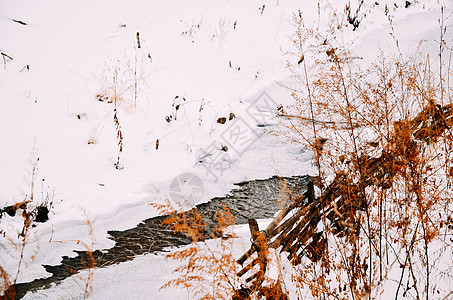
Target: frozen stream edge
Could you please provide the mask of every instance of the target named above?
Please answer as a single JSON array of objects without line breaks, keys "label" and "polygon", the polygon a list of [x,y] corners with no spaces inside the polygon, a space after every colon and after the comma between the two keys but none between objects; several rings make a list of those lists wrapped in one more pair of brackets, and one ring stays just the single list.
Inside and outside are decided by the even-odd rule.
[{"label": "frozen stream edge", "polygon": [[[268,179],[247,181],[235,184],[238,188],[232,190],[230,194],[224,197],[213,198],[210,202],[197,205],[198,212],[203,218],[207,225],[206,229],[208,234],[215,228],[217,212],[222,210],[222,204],[226,205],[234,216],[237,225],[246,224],[249,218],[259,219],[272,218],[288,198],[282,194],[282,181],[285,180],[290,191],[297,194],[304,193],[308,183],[312,178],[308,175],[303,175],[287,178],[274,176]],[[170,230],[160,225],[167,216],[159,216],[145,220],[133,228],[122,231],[109,231],[108,233],[115,244],[112,248],[94,251],[93,256],[96,261],[97,268],[105,267],[134,259],[137,255],[165,251],[166,248],[186,245],[190,243],[189,239],[180,234],[175,234]],[[44,265],[45,270],[53,275],[49,277],[37,279],[31,282],[15,284],[16,300],[24,297],[26,292],[49,288],[54,283],[59,283],[87,266],[83,262],[89,262],[88,255],[83,251],[75,251],[78,256],[72,257],[63,256],[61,264],[54,266]]]}]

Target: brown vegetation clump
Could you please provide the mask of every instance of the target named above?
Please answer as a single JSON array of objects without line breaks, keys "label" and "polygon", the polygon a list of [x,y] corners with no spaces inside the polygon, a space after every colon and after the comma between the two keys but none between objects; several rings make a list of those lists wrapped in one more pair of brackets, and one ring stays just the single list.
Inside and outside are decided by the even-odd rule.
[{"label": "brown vegetation clump", "polygon": [[[451,132],[453,108],[450,83],[451,69],[440,59],[439,71],[433,71],[430,56],[405,58],[401,53],[391,57],[381,52],[375,62],[367,67],[360,66],[335,36],[337,25],[325,33],[305,28],[300,14],[293,17],[298,30],[293,38],[296,51],[288,65],[298,84],[289,88],[295,101],[294,105],[278,112],[284,126],[280,134],[312,151],[314,165],[319,173],[303,195],[289,195],[292,200],[265,230],[260,231],[253,220],[249,220],[252,237],[252,247],[237,260],[244,267],[228,280],[242,283],[239,288],[233,285],[227,288],[234,299],[285,299],[289,295],[286,286],[293,284],[293,292],[303,297],[310,295],[316,299],[352,299],[375,298],[385,292],[396,298],[407,297],[418,299],[451,296],[452,273],[451,254],[453,244],[452,233],[452,211],[453,137]],[[287,275],[273,281],[268,278],[268,268],[271,263],[270,248],[278,254],[280,269],[285,257],[292,265],[293,270],[286,269]],[[177,256],[192,265],[201,255],[192,249],[191,256]],[[187,223],[186,219],[176,224],[194,224],[197,232],[203,228],[202,221],[193,216],[193,220]],[[179,277],[178,285],[188,284],[187,278]],[[205,277],[197,277],[188,287]],[[313,184],[320,190],[316,196]],[[193,234],[191,230],[185,229],[185,234]],[[392,290],[387,289],[390,281],[393,285]]]},{"label": "brown vegetation clump", "polygon": [[[451,232],[444,226],[452,216],[452,154],[453,138],[451,130],[453,112],[450,82],[451,69],[441,64],[438,72],[433,71],[430,58],[404,58],[401,54],[391,58],[382,52],[374,63],[365,69],[359,66],[335,37],[305,28],[301,16],[294,16],[298,28],[293,41],[297,50],[293,57],[305,57],[299,64],[289,63],[289,67],[298,81],[298,85],[290,88],[296,103],[282,116],[285,129],[282,134],[313,151],[315,165],[319,173],[317,185],[321,189],[319,219],[313,231],[312,241],[320,239],[327,242],[300,246],[308,250],[314,246],[319,248],[317,255],[308,260],[300,259],[298,269],[301,275],[297,277],[300,288],[309,290],[315,298],[359,299],[372,298],[381,293],[383,284],[390,279],[398,281],[394,297],[405,296],[429,299],[434,295],[448,294],[453,279],[449,270],[453,267],[449,257],[452,247]],[[334,193],[328,194],[328,188],[336,184]],[[395,271],[400,274],[398,278],[389,278]]]},{"label": "brown vegetation clump", "polygon": [[[234,218],[225,205],[222,212],[217,212],[217,225],[211,232],[207,232],[206,225],[202,218],[195,209],[183,213],[168,202],[163,205],[154,205],[160,212],[170,216],[163,221],[162,225],[168,227],[177,234],[182,234],[188,237],[192,242],[189,246],[173,251],[167,255],[167,259],[183,262],[183,265],[173,271],[179,276],[165,284],[162,288],[175,287],[185,288],[194,296],[198,299],[230,299],[232,295],[239,285],[238,278],[234,275],[237,271],[238,266],[232,254],[233,239],[234,235],[229,226],[235,224]],[[217,243],[216,247],[212,246],[207,239],[214,239]]]},{"label": "brown vegetation clump", "polygon": [[[199,243],[173,253],[168,257],[188,263],[176,271],[182,275],[165,286],[181,286],[193,291],[204,299],[224,298],[229,294],[234,299],[285,299],[289,297],[288,286],[292,285],[292,293],[304,298],[310,296],[315,299],[374,299],[382,294],[397,299],[404,297],[419,299],[448,298],[452,295],[453,204],[453,142],[452,127],[453,104],[451,82],[452,69],[442,60],[442,53],[445,49],[443,20],[439,22],[441,31],[438,69],[433,67],[430,57],[404,57],[401,53],[389,18],[397,51],[392,57],[381,51],[373,64],[363,67],[336,36],[343,25],[336,22],[338,15],[333,14],[331,25],[325,32],[306,28],[300,13],[293,18],[297,29],[293,39],[295,50],[288,65],[297,83],[288,87],[294,100],[294,105],[277,111],[284,129],[278,133],[312,151],[314,165],[318,173],[303,195],[289,195],[290,201],[265,230],[260,231],[255,220],[249,220],[252,247],[237,260],[242,268],[235,274],[236,262],[232,259],[230,247],[223,261],[213,255],[204,235],[205,225],[195,210],[185,213],[175,213],[167,222],[174,230],[190,237],[192,241],[204,243],[210,249],[208,257],[200,251]],[[280,267],[278,280],[269,280],[269,266],[274,258]],[[213,274],[222,274],[225,284],[212,285],[212,290],[201,288],[212,283]],[[281,271],[285,262],[290,262],[292,267]],[[271,253],[278,253],[273,259]]]}]

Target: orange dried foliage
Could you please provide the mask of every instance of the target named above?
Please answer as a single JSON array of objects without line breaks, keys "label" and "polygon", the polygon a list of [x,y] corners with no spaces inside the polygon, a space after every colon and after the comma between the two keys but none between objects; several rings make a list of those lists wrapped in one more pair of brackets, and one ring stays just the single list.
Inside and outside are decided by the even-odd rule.
[{"label": "orange dried foliage", "polygon": [[[451,173],[453,157],[453,136],[451,132],[453,108],[450,83],[451,68],[445,68],[437,73],[432,71],[429,56],[422,60],[416,57],[405,59],[401,55],[392,58],[381,52],[375,63],[363,70],[335,36],[335,30],[325,33],[305,28],[301,16],[294,15],[297,31],[293,38],[295,50],[288,65],[299,84],[289,89],[295,101],[294,105],[285,109],[282,124],[286,129],[279,133],[313,151],[314,164],[318,170],[322,191],[330,182],[326,176],[344,177],[339,198],[332,206],[339,224],[331,227],[332,217],[323,216],[317,230],[329,243],[312,243],[304,249],[320,255],[301,262],[298,280],[302,289],[308,288],[314,297],[362,299],[380,295],[382,286],[395,262],[401,263],[401,274],[395,295],[410,294],[416,298],[429,297],[433,292],[433,279],[440,277],[453,283],[453,277],[438,269],[438,264],[452,248],[453,241],[445,238],[447,232],[440,226],[453,214]],[[302,55],[303,61],[295,63]]]}]

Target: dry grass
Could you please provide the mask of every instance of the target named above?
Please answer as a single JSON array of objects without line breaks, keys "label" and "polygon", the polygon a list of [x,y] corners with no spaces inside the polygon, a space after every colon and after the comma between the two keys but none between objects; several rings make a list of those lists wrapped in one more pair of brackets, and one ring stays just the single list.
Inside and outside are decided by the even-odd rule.
[{"label": "dry grass", "polygon": [[[165,258],[181,262],[184,264],[173,271],[178,277],[170,281],[161,288],[177,287],[186,289],[191,295],[200,299],[230,299],[231,295],[240,287],[239,278],[235,275],[239,267],[232,254],[233,241],[235,236],[230,227],[235,223],[234,218],[225,205],[222,211],[217,213],[217,224],[215,229],[210,233],[206,233],[206,225],[202,218],[195,209],[182,213],[180,208],[174,207],[168,202],[163,205],[153,205],[160,213],[169,215],[169,218],[165,219],[162,224],[175,232],[175,234],[182,234],[189,238],[193,243],[188,246],[172,252]],[[208,239],[215,239],[214,246],[208,240]]]},{"label": "dry grass", "polygon": [[[8,227],[12,231],[0,231],[2,240],[6,241],[8,246],[0,245],[5,251],[2,253],[6,255],[1,258],[17,260],[17,264],[14,269],[6,269],[0,264],[0,299],[15,299],[16,295],[14,287],[18,280],[20,275],[35,261],[40,249],[38,240],[33,241],[34,231],[33,229],[38,223],[47,221],[49,212],[52,208],[55,194],[54,191],[45,191],[44,184],[44,180],[38,180],[38,165],[39,159],[32,158],[32,167],[29,191],[24,201],[9,206],[0,211],[1,214],[6,213],[15,218],[21,218],[23,221],[21,228],[14,232],[14,227]],[[82,265],[88,270],[87,278],[80,278],[79,281],[84,293],[84,299],[87,299],[92,289],[92,281],[94,269],[96,268],[96,262],[93,255],[94,244],[93,225],[85,211],[83,212],[86,217],[86,224],[91,242],[91,246],[80,240],[70,241],[72,242],[83,245],[86,250],[88,261],[82,261]],[[41,182],[41,192],[37,194],[37,189],[36,182]],[[61,243],[64,241],[53,241],[49,240],[49,242],[57,243]],[[9,220],[1,220],[5,222]]]},{"label": "dry grass", "polygon": [[[298,84],[288,87],[295,104],[278,112],[284,129],[278,133],[312,151],[314,166],[318,169],[317,185],[321,193],[307,208],[315,218],[299,224],[303,237],[296,237],[282,248],[272,245],[279,252],[289,251],[295,275],[290,278],[299,295],[309,295],[317,299],[369,299],[378,297],[389,280],[397,283],[392,297],[399,298],[431,299],[452,296],[449,288],[453,282],[451,258],[453,226],[452,186],[453,166],[453,136],[451,132],[453,109],[451,81],[452,69],[440,56],[439,67],[433,67],[431,57],[404,57],[399,51],[398,42],[393,32],[397,53],[393,55],[380,52],[373,64],[364,67],[348,52],[348,45],[341,44],[336,35],[342,26],[339,14],[331,14],[330,28],[325,31],[305,28],[301,14],[295,14],[296,33],[293,37],[294,49],[288,65]],[[282,298],[286,296],[287,277],[266,286],[267,265],[270,261],[267,238],[260,239],[259,231],[254,239],[256,256],[252,265],[258,266],[250,286],[225,285],[217,296],[233,293],[235,299]],[[186,274],[166,286],[182,286],[186,288],[198,288],[205,277],[198,274],[206,267],[207,261],[197,248],[190,247],[169,256],[189,264],[177,270]],[[194,210],[188,216],[181,215],[173,220],[174,230],[186,234],[195,242],[204,242],[202,221]],[[230,274],[228,278],[231,282],[242,282]],[[446,32],[441,21],[440,28],[443,36]],[[230,266],[222,265],[225,269],[234,267],[235,261]],[[308,216],[301,207],[302,218]],[[448,48],[441,44],[440,53]],[[301,195],[290,195],[295,198]]]},{"label": "dry grass", "polygon": [[[83,209],[82,212],[85,217],[85,224],[88,229],[88,235],[90,240],[89,244],[81,240],[73,240],[53,241],[53,243],[73,243],[78,245],[82,245],[85,250],[86,258],[86,261],[81,254],[81,263],[83,267],[87,274],[81,274],[77,276],[74,276],[74,280],[77,285],[83,290],[83,299],[88,299],[93,289],[93,282],[94,272],[97,267],[97,262],[93,255],[94,250],[95,252],[94,243],[95,241],[93,227],[93,223],[87,212]],[[69,269],[72,273],[76,274],[79,273],[75,270]]]},{"label": "dry grass", "polygon": [[307,260],[300,263],[298,280],[301,289],[308,289],[315,298],[360,299],[379,295],[391,269],[400,268],[400,276],[395,298],[401,295],[429,299],[435,295],[447,293],[437,283],[442,280],[447,287],[453,279],[446,271],[452,269],[452,264],[445,268],[442,264],[449,260],[448,253],[452,250],[451,232],[445,229],[445,222],[451,218],[453,191],[451,185],[452,140],[451,129],[452,103],[450,81],[451,69],[443,64],[438,72],[432,69],[430,56],[405,58],[398,54],[393,57],[381,52],[374,64],[364,68],[356,63],[346,48],[333,36],[305,28],[301,17],[296,15],[294,20],[298,30],[293,38],[295,49],[293,60],[300,62],[288,64],[299,84],[290,88],[295,104],[286,109],[289,113],[281,116],[286,129],[280,133],[314,152],[314,165],[319,173],[319,185],[322,193],[334,178],[345,178],[342,182],[341,209],[334,209],[342,229],[333,227],[330,219],[323,214],[317,230],[328,242],[328,248],[322,251],[319,263]]}]

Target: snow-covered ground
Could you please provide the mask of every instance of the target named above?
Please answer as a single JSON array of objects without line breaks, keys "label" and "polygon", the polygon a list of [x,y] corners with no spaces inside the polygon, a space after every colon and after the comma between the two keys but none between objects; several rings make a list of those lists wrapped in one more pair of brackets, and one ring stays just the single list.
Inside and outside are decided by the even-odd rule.
[{"label": "snow-covered ground", "polygon": [[[268,133],[279,121],[268,118],[279,105],[290,105],[293,98],[278,83],[291,83],[290,73],[286,68],[287,52],[291,50],[290,36],[294,33],[292,14],[301,11],[307,25],[318,26],[318,1],[147,1],[12,1],[0,0],[0,51],[4,54],[0,58],[0,207],[20,202],[33,193],[35,206],[45,200],[48,193],[53,203],[50,220],[32,229],[25,257],[31,263],[19,273],[18,283],[49,275],[40,264],[59,264],[62,255],[75,255],[72,250],[85,250],[79,240],[97,249],[112,247],[112,241],[107,238],[107,231],[127,229],[157,213],[149,204],[171,198],[171,182],[181,173],[195,174],[201,181],[201,192],[194,195],[194,204],[208,201],[211,197],[224,195],[239,181],[278,175],[287,176],[313,173],[309,152]],[[150,254],[126,263],[95,271],[92,297],[98,299],[187,298],[185,291],[173,290],[157,291],[168,280],[175,265],[164,260],[162,256]],[[403,9],[390,8],[396,35],[404,53],[429,52],[434,58],[438,50],[440,8],[435,0]],[[394,49],[389,26],[381,5],[372,9],[357,31],[345,28],[343,39],[356,41],[351,51],[366,62],[374,58],[379,46],[385,51]],[[44,298],[79,297],[84,291],[69,277],[63,284],[38,294]],[[0,265],[15,275],[19,257],[4,237],[0,243],[7,250],[0,253]],[[6,235],[15,240],[20,218],[4,215],[0,220],[0,227]],[[115,95],[118,121],[121,127],[123,148],[120,157],[120,168],[115,167],[119,150],[117,132],[114,121]],[[248,248],[247,230],[240,229],[241,236],[237,254]],[[345,3],[333,0],[331,6],[341,11]],[[87,218],[92,221],[93,237],[88,234]],[[225,125],[216,121],[226,117]],[[227,152],[220,150],[223,146],[229,147]],[[36,293],[30,299],[40,298]]]}]

